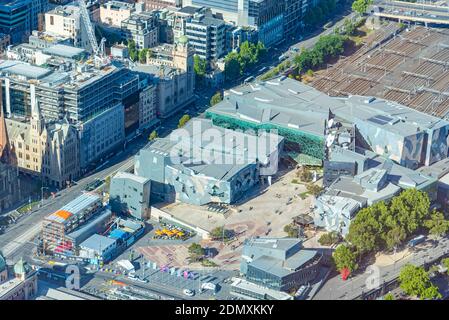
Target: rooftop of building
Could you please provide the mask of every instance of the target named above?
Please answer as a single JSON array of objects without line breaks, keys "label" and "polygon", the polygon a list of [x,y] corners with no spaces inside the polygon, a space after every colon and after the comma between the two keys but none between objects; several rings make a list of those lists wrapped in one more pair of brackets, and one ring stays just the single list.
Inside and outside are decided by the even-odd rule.
[{"label": "rooftop of building", "polygon": [[[247,256],[252,260],[249,263],[251,266],[270,273],[279,277],[283,277],[300,268],[319,254],[317,250],[305,249],[302,246],[302,242],[300,239],[288,238],[250,238],[245,241],[242,255]],[[283,259],[279,258],[279,255],[271,254],[274,250],[282,252]]]},{"label": "rooftop of building", "polygon": [[347,98],[339,98],[331,97],[309,86],[288,77],[279,77],[264,82],[246,84],[226,92],[223,101],[209,109],[209,112],[232,117],[257,124],[269,123],[286,127],[293,128],[322,137],[325,130],[324,123],[328,118],[330,109],[336,116],[336,120],[352,123],[356,120],[369,124],[394,133],[400,136],[408,136],[427,129],[434,129],[449,123],[436,117],[431,116],[399,104],[389,101],[372,97],[356,96],[351,96]]},{"label": "rooftop of building", "polygon": [[246,248],[255,247],[267,249],[274,249],[283,251],[287,251],[296,246],[301,246],[303,242],[299,239],[287,238],[250,238],[245,240],[244,244]]},{"label": "rooftop of building", "polygon": [[176,9],[176,11],[182,13],[190,15],[192,15],[203,10],[203,7],[189,6],[183,6],[182,8],[178,9]]},{"label": "rooftop of building", "polygon": [[[54,70],[49,67],[36,66],[29,63],[16,60],[0,60],[0,74],[5,77],[18,81],[18,82],[33,81],[34,84],[53,88],[62,87],[71,90],[77,90],[92,84],[93,83],[108,75],[118,71],[123,68],[121,64],[117,62],[112,63],[101,68],[95,68],[92,61],[89,60],[81,64],[77,64],[76,68],[73,68],[69,71],[64,71]],[[68,46],[60,45],[55,45],[55,52],[65,55],[70,55],[82,52],[75,48],[67,50]],[[68,65],[72,62],[67,61]]]},{"label": "rooftop of building", "polygon": [[[266,295],[269,299],[282,300],[292,300],[292,297],[288,294],[284,292],[271,289],[248,281],[244,279],[232,277],[231,287],[243,290],[245,292],[253,292],[265,297]],[[239,295],[239,292],[233,292],[232,295]],[[247,297],[247,295],[243,295],[243,297]]]},{"label": "rooftop of building", "polygon": [[9,75],[25,77],[28,79],[33,79],[38,80],[43,78],[53,72],[49,69],[36,66],[19,61],[8,60],[4,60],[0,62],[0,70],[2,74],[9,76]]},{"label": "rooftop of building", "polygon": [[56,55],[61,57],[70,58],[72,59],[77,57],[83,54],[87,54],[86,50],[84,49],[79,48],[71,46],[61,44],[57,44],[55,45],[50,47],[43,50],[43,53],[51,55]]},{"label": "rooftop of building", "polygon": [[360,203],[368,202],[372,203],[389,198],[397,193],[403,188],[422,188],[434,182],[436,178],[426,174],[426,170],[414,170],[401,166],[386,158],[368,150],[359,150],[357,152],[341,148],[339,148],[331,153],[331,160],[335,161],[346,162],[362,161],[366,163],[365,171],[353,177],[343,176],[339,177],[328,189],[325,195],[351,198]]},{"label": "rooftop of building", "polygon": [[86,248],[97,252],[101,252],[106,248],[112,245],[116,242],[116,240],[99,234],[94,234],[80,244],[81,249],[82,248]]},{"label": "rooftop of building", "polygon": [[394,102],[373,97],[355,96],[350,96],[347,98],[339,98],[346,102],[344,106],[331,108],[334,113],[343,118],[349,121],[355,118],[385,130],[395,133],[400,136],[407,136],[415,134],[426,129],[434,129],[449,124],[447,121],[441,119],[418,111],[400,104]]},{"label": "rooftop of building", "polygon": [[145,184],[149,182],[150,180],[146,178],[139,176],[136,175],[131,173],[125,172],[119,171],[121,172],[117,172],[114,176],[113,179],[126,179],[134,181],[140,184]]},{"label": "rooftop of building", "polygon": [[68,5],[58,6],[51,10],[46,13],[48,14],[57,15],[74,18],[78,17],[79,9],[79,7],[73,4],[66,4]]},{"label": "rooftop of building", "polygon": [[109,7],[112,9],[117,10],[130,10],[134,9],[134,5],[135,4],[126,2],[120,1],[111,0],[102,4],[102,7],[106,8]]},{"label": "rooftop of building", "polygon": [[46,220],[64,224],[68,221],[72,219],[72,217],[77,215],[97,203],[101,202],[101,198],[97,195],[92,193],[88,193],[86,192],[81,195],[64,206],[60,209],[46,217]]},{"label": "rooftop of building", "polygon": [[[6,118],[5,120],[7,131],[8,129],[8,135],[12,141],[17,141],[20,136],[23,141],[28,142],[31,137],[31,124],[25,119],[10,118]],[[55,139],[59,139],[61,142],[64,137],[66,137],[72,125],[62,119],[61,121],[46,123],[46,131],[50,140],[54,141]]]},{"label": "rooftop of building", "polygon": [[449,158],[446,158],[433,164],[429,166],[424,166],[418,169],[417,171],[422,174],[425,175],[435,178],[439,179],[449,173]]},{"label": "rooftop of building", "polygon": [[[228,180],[248,165],[257,163],[268,164],[270,155],[276,151],[283,138],[273,133],[264,133],[258,136],[214,126],[210,120],[195,118],[187,123],[183,128],[173,131],[170,138],[163,138],[157,139],[150,145],[146,147],[149,152],[173,157],[170,166],[181,171],[190,170],[195,174],[200,174],[222,180]],[[212,132],[214,135],[214,139],[209,139]]]},{"label": "rooftop of building", "polygon": [[316,256],[318,255],[318,251],[309,249],[302,249],[285,260],[278,259],[274,257],[266,255],[261,256],[253,260],[250,264],[251,266],[269,273],[274,275],[278,277],[284,277],[299,269],[310,261]]},{"label": "rooftop of building", "polygon": [[325,119],[327,119],[329,114],[329,107],[337,105],[343,105],[343,102],[338,101],[323,94],[312,88],[292,79],[284,78],[277,78],[272,80],[255,84],[247,84],[237,87],[226,92],[222,101],[209,109],[209,112],[220,114],[251,122],[257,124],[272,123],[272,124],[299,130],[310,133],[317,136],[323,137],[325,129]]},{"label": "rooftop of building", "polygon": [[173,67],[168,65],[145,64],[138,64],[132,68],[133,71],[143,73],[154,76],[160,79],[167,79],[172,77],[178,74],[179,73],[179,69]]}]

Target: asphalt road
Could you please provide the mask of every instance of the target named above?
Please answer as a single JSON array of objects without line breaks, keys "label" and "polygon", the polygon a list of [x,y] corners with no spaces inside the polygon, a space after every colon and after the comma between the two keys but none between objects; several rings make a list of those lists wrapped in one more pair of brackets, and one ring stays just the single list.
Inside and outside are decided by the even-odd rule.
[{"label": "asphalt road", "polygon": [[393,264],[385,267],[379,267],[378,274],[367,272],[356,276],[345,281],[343,281],[339,275],[329,279],[317,293],[312,300],[351,300],[356,298],[364,292],[365,293],[383,284],[398,277],[402,267],[408,263],[416,265],[422,265],[425,263],[430,262],[442,256],[449,254],[449,238],[442,238],[435,247],[427,248],[423,248],[416,252],[414,252]]}]

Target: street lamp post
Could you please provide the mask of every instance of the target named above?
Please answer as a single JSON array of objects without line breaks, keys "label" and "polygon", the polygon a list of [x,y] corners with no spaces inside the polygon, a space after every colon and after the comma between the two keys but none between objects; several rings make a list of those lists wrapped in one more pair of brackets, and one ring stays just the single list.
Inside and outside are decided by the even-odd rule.
[{"label": "street lamp post", "polygon": [[43,205],[43,201],[44,197],[43,192],[44,189],[50,189],[47,187],[42,186],[41,189],[41,208]]}]

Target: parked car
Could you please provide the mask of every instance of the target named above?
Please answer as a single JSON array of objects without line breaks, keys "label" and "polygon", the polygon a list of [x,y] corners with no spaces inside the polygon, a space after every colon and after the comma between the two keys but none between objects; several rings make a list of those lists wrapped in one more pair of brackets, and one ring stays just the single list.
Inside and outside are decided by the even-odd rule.
[{"label": "parked car", "polygon": [[191,297],[195,295],[195,291],[193,290],[187,289],[187,288],[183,290],[183,294],[187,296]]}]

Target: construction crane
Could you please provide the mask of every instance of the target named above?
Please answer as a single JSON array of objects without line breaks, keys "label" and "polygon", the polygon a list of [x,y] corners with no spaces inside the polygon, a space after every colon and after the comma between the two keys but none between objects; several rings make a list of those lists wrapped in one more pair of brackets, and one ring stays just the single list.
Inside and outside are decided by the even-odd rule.
[{"label": "construction crane", "polygon": [[87,32],[88,38],[93,51],[94,56],[96,61],[105,61],[105,45],[106,39],[103,37],[101,40],[100,45],[97,43],[93,26],[91,22],[88,10],[86,4],[85,0],[77,0],[80,10],[80,14]]}]

